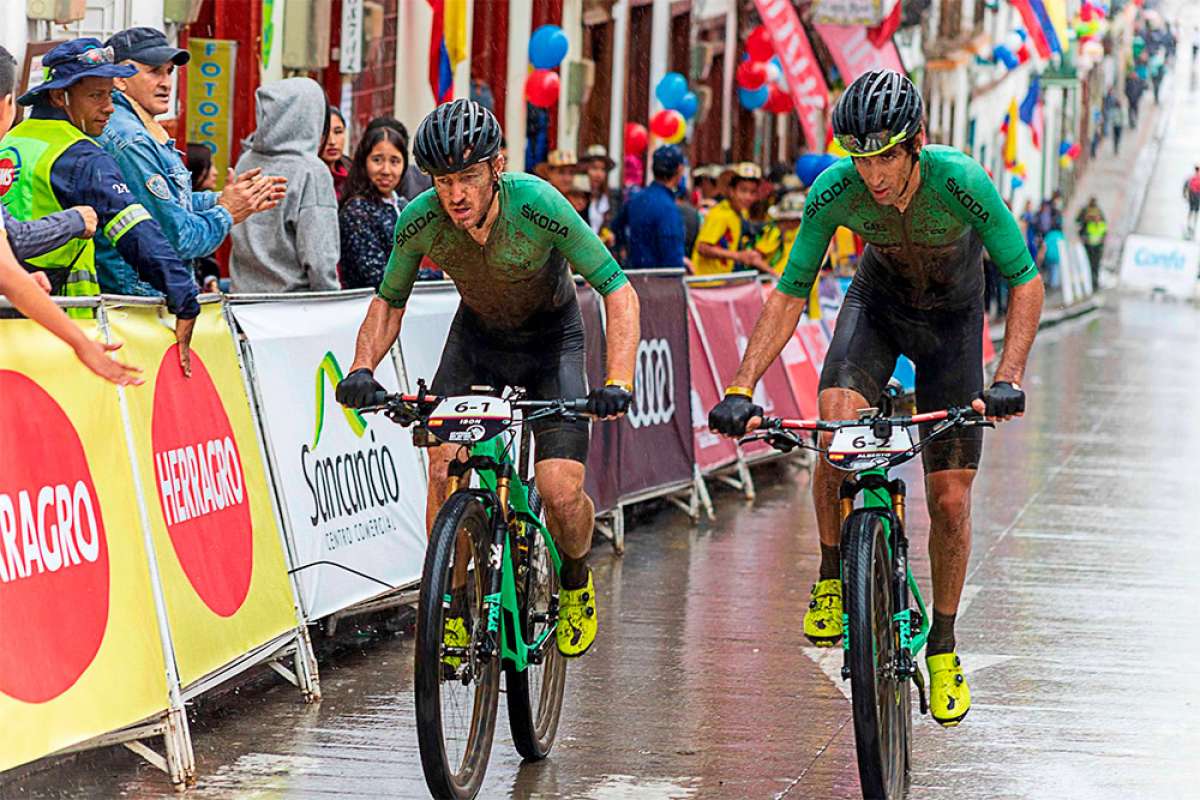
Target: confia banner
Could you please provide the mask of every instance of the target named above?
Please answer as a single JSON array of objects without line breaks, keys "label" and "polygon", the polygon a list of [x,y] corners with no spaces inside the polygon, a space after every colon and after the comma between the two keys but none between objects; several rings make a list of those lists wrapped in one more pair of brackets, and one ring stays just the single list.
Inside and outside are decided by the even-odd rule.
[{"label": "confia banner", "polygon": [[205,304],[197,321],[191,347],[191,377],[184,375],[173,333],[164,322],[162,307],[106,307],[113,339],[124,341],[123,356],[144,367],[145,386],[127,392],[137,468],[148,510],[181,682],[185,686],[297,626],[296,611],[268,481],[233,339],[219,304]]},{"label": "confia banner", "polygon": [[[167,688],[162,648],[133,480],[129,465],[117,389],[81,368],[68,348],[36,324],[22,319],[0,321],[0,454],[0,666],[0,771],[152,716],[167,707]],[[126,389],[129,396],[151,392],[145,386]],[[95,337],[95,323],[83,320],[80,324]]]},{"label": "confia banner", "polygon": [[804,28],[791,0],[756,0],[756,5],[765,28],[770,35],[775,52],[779,56],[799,121],[810,148],[820,148],[824,146],[823,114],[829,99],[829,90]]},{"label": "confia banner", "polygon": [[628,413],[618,424],[620,456],[619,489],[621,496],[629,496],[656,487],[687,481],[692,478],[694,461],[690,396],[691,376],[689,366],[686,289],[680,275],[649,275],[630,272],[629,279],[638,295],[641,312],[641,338],[638,344],[634,385],[634,400]]},{"label": "confia banner", "polygon": [[[234,318],[248,339],[262,411],[261,417],[273,461],[305,614],[312,621],[382,593],[386,588],[349,570],[364,573],[396,587],[419,579],[425,551],[426,472],[407,431],[381,415],[364,415],[336,404],[335,388],[353,361],[356,335],[371,298],[363,297],[336,300],[268,302],[231,306]],[[385,358],[374,375],[391,393],[401,389],[391,358]]]}]

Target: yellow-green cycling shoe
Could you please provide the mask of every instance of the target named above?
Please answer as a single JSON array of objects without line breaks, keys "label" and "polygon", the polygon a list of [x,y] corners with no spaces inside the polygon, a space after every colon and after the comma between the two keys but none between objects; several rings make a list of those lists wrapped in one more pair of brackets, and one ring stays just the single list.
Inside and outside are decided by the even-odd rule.
[{"label": "yellow-green cycling shoe", "polygon": [[567,657],[577,657],[585,654],[594,641],[597,633],[598,625],[594,588],[592,574],[589,568],[587,581],[584,588],[577,590],[560,589],[559,596],[558,621],[556,631],[557,646],[560,653]]},{"label": "yellow-green cycling shoe", "polygon": [[929,675],[930,711],[935,721],[944,727],[955,727],[961,722],[970,709],[971,703],[970,691],[962,669],[961,661],[955,652],[927,656],[926,662]]},{"label": "yellow-green cycling shoe", "polygon": [[818,581],[813,587],[809,606],[804,618],[804,635],[817,647],[829,647],[841,640],[843,632],[842,582],[839,578]]},{"label": "yellow-green cycling shoe", "polygon": [[[463,618],[459,616],[450,616],[445,618],[443,625],[443,647],[464,648],[470,646],[470,636]],[[462,657],[457,655],[443,655],[442,662],[444,666],[450,674],[456,673],[462,662]]]}]

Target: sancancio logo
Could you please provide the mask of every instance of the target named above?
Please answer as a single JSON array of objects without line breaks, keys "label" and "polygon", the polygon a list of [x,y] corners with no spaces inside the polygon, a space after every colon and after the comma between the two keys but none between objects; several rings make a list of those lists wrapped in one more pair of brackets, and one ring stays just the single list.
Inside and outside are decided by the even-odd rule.
[{"label": "sancancio logo", "polygon": [[206,607],[224,618],[237,613],[248,595],[253,569],[253,532],[249,497],[239,452],[229,418],[203,361],[194,349],[191,354],[192,378],[186,378],[179,366],[177,344],[168,349],[160,362],[154,397],[152,443],[156,484],[167,530],[184,573]]},{"label": "sancancio logo", "polygon": [[[348,518],[367,510],[386,507],[400,499],[400,483],[394,455],[386,444],[377,445],[375,432],[369,429],[365,418],[355,410],[342,408],[342,415],[349,429],[360,442],[352,444],[352,449],[335,452],[337,439],[319,448],[323,435],[331,432],[324,429],[326,393],[332,394],[343,374],[335,355],[328,351],[317,367],[315,375],[316,397],[313,443],[302,445],[300,454],[301,466],[312,500],[309,522],[312,526],[324,528],[327,549],[332,549],[383,534],[392,529],[389,517],[382,515],[348,526]],[[326,525],[342,525],[331,529]]]},{"label": "sancancio logo", "polygon": [[21,167],[21,158],[19,152],[11,147],[0,149],[0,197],[4,196],[19,178]]},{"label": "sancancio logo", "polygon": [[47,702],[69,689],[92,663],[103,640],[109,615],[109,556],[101,509],[81,441],[72,423],[55,400],[28,377],[12,371],[0,371],[0,394],[9,408],[20,410],[0,417],[0,543],[0,630],[6,644],[0,648],[0,692],[27,703]]}]

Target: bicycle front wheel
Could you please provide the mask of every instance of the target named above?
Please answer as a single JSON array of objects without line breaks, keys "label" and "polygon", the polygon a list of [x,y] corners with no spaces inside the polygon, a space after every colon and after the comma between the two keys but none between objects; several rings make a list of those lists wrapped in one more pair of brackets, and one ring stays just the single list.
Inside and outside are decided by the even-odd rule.
[{"label": "bicycle front wheel", "polygon": [[[555,738],[560,718],[565,684],[566,660],[558,651],[553,634],[557,619],[555,599],[559,589],[558,575],[548,548],[540,532],[530,527],[524,548],[517,554],[515,570],[521,617],[520,635],[526,643],[532,643],[549,631],[549,641],[540,664],[529,663],[524,670],[517,670],[513,664],[505,662],[505,678],[510,727],[516,749],[526,760],[541,760],[549,754]],[[541,504],[535,490],[531,490],[530,509],[540,518]]]},{"label": "bicycle front wheel", "polygon": [[872,800],[887,800],[904,797],[909,781],[909,756],[911,732],[910,684],[897,673],[899,645],[891,581],[891,560],[888,553],[887,534],[881,515],[867,511],[857,511],[848,519],[843,529],[842,550],[844,583],[843,592],[848,618],[848,661],[851,673],[852,707],[858,763],[863,796]]},{"label": "bicycle front wheel", "polygon": [[487,632],[482,600],[486,592],[486,553],[490,522],[481,502],[466,491],[453,494],[439,512],[429,539],[419,596],[414,678],[418,739],[421,761],[428,786],[433,797],[459,800],[475,797],[483,780],[493,740],[499,691],[499,656],[480,657],[478,645]]}]

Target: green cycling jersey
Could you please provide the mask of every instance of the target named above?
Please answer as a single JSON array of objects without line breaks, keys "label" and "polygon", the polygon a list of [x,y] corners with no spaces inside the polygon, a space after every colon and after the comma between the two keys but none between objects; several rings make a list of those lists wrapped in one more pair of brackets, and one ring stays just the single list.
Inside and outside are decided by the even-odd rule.
[{"label": "green cycling jersey", "polygon": [[905,212],[876,203],[850,158],[844,158],[824,171],[813,184],[806,199],[803,221],[778,286],[779,291],[798,298],[807,297],[837,227],[846,226],[868,242],[855,281],[913,308],[958,308],[976,302],[982,291],[981,246],[986,248],[993,262],[1012,287],[1033,279],[1038,274],[1017,223],[983,168],[969,156],[949,146],[929,145],[920,150],[920,184]]},{"label": "green cycling jersey", "polygon": [[395,225],[394,246],[377,296],[393,307],[403,307],[409,298],[423,256],[428,256],[457,285],[463,304],[490,327],[502,330],[516,330],[537,313],[556,310],[575,302],[575,290],[567,263],[604,296],[628,283],[627,277],[585,220],[553,186],[530,174],[504,173],[499,180],[499,215],[484,245],[479,245],[466,231],[455,226],[441,206],[434,189],[426,190],[403,209]]}]

